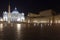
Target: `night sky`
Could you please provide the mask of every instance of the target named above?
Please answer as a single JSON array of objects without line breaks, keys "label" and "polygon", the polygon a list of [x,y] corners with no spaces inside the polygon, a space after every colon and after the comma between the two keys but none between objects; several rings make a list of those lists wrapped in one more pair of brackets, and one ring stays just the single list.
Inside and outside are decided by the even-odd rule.
[{"label": "night sky", "polygon": [[[40,11],[48,9],[52,9],[56,11],[56,12],[60,12],[60,1],[57,1],[53,0],[55,1],[49,0],[51,1],[47,0],[48,1],[41,0],[43,1],[37,0],[10,0],[11,10],[11,11],[14,10],[14,7],[17,7],[18,11],[23,12],[26,14],[29,12],[38,13]],[[1,15],[3,11],[7,11],[8,9],[9,0],[0,0],[0,15]]]}]

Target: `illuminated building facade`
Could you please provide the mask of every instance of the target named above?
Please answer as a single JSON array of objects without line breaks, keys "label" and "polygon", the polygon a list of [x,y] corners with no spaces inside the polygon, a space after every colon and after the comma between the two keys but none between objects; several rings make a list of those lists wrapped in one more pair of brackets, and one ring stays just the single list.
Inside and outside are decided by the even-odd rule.
[{"label": "illuminated building facade", "polygon": [[17,9],[16,7],[11,13],[10,9],[10,5],[9,4],[8,11],[9,12],[5,11],[3,13],[3,20],[6,21],[10,21],[15,22],[16,21],[23,22],[25,20],[24,13],[20,13]]},{"label": "illuminated building facade", "polygon": [[2,20],[5,21],[11,22],[9,21],[14,22],[18,22],[16,21],[21,22],[34,23],[60,23],[60,15],[56,15],[56,12],[50,9],[49,10],[45,10],[38,13],[40,14],[28,13],[28,14],[25,19],[24,14],[25,13],[20,13],[17,9],[16,7],[11,13],[10,9],[10,5],[9,4],[8,11],[9,12],[5,11],[3,13],[3,20],[1,17],[0,20],[1,22]]},{"label": "illuminated building facade", "polygon": [[56,14],[56,12],[50,9],[49,10],[45,10],[38,13],[40,14],[28,13],[26,20],[28,23],[56,23],[55,19],[56,21],[58,17],[59,19],[58,15],[54,15]]}]

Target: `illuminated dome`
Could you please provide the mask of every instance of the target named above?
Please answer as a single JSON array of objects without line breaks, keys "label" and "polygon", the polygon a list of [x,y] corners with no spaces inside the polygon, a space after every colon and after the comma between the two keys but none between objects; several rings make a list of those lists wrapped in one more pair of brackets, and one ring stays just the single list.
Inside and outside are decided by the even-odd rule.
[{"label": "illuminated dome", "polygon": [[9,12],[5,11],[2,13],[6,14]]},{"label": "illuminated dome", "polygon": [[12,11],[13,14],[15,14],[19,13],[16,7],[15,10]]},{"label": "illuminated dome", "polygon": [[21,14],[24,15],[24,13]]}]

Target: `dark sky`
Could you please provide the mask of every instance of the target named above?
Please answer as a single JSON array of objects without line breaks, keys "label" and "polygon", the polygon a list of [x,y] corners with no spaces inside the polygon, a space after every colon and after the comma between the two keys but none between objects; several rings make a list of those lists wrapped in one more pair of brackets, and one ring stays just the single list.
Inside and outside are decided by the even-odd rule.
[{"label": "dark sky", "polygon": [[[58,12],[60,11],[60,1],[57,1],[53,0],[55,1],[49,0],[51,1],[47,0],[48,1],[41,0],[43,1],[39,0],[10,0],[11,10],[13,10],[15,6],[16,7],[17,7],[20,12],[26,12],[24,13],[31,12],[36,13],[40,11],[48,9],[52,9]],[[0,12],[2,15],[2,11],[8,10],[8,8],[9,0],[0,0]]]}]

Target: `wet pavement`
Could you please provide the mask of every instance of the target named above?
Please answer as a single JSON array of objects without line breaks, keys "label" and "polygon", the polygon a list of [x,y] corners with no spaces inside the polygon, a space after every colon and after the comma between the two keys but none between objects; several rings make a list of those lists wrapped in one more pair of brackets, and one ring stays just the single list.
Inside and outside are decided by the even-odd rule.
[{"label": "wet pavement", "polygon": [[42,24],[44,23],[40,24],[42,23],[38,24],[32,23],[30,24],[14,24],[10,25],[12,24],[6,24],[8,25],[4,24],[2,24],[4,25],[0,24],[0,40],[60,40],[60,24],[53,24],[55,25],[49,24]]}]

